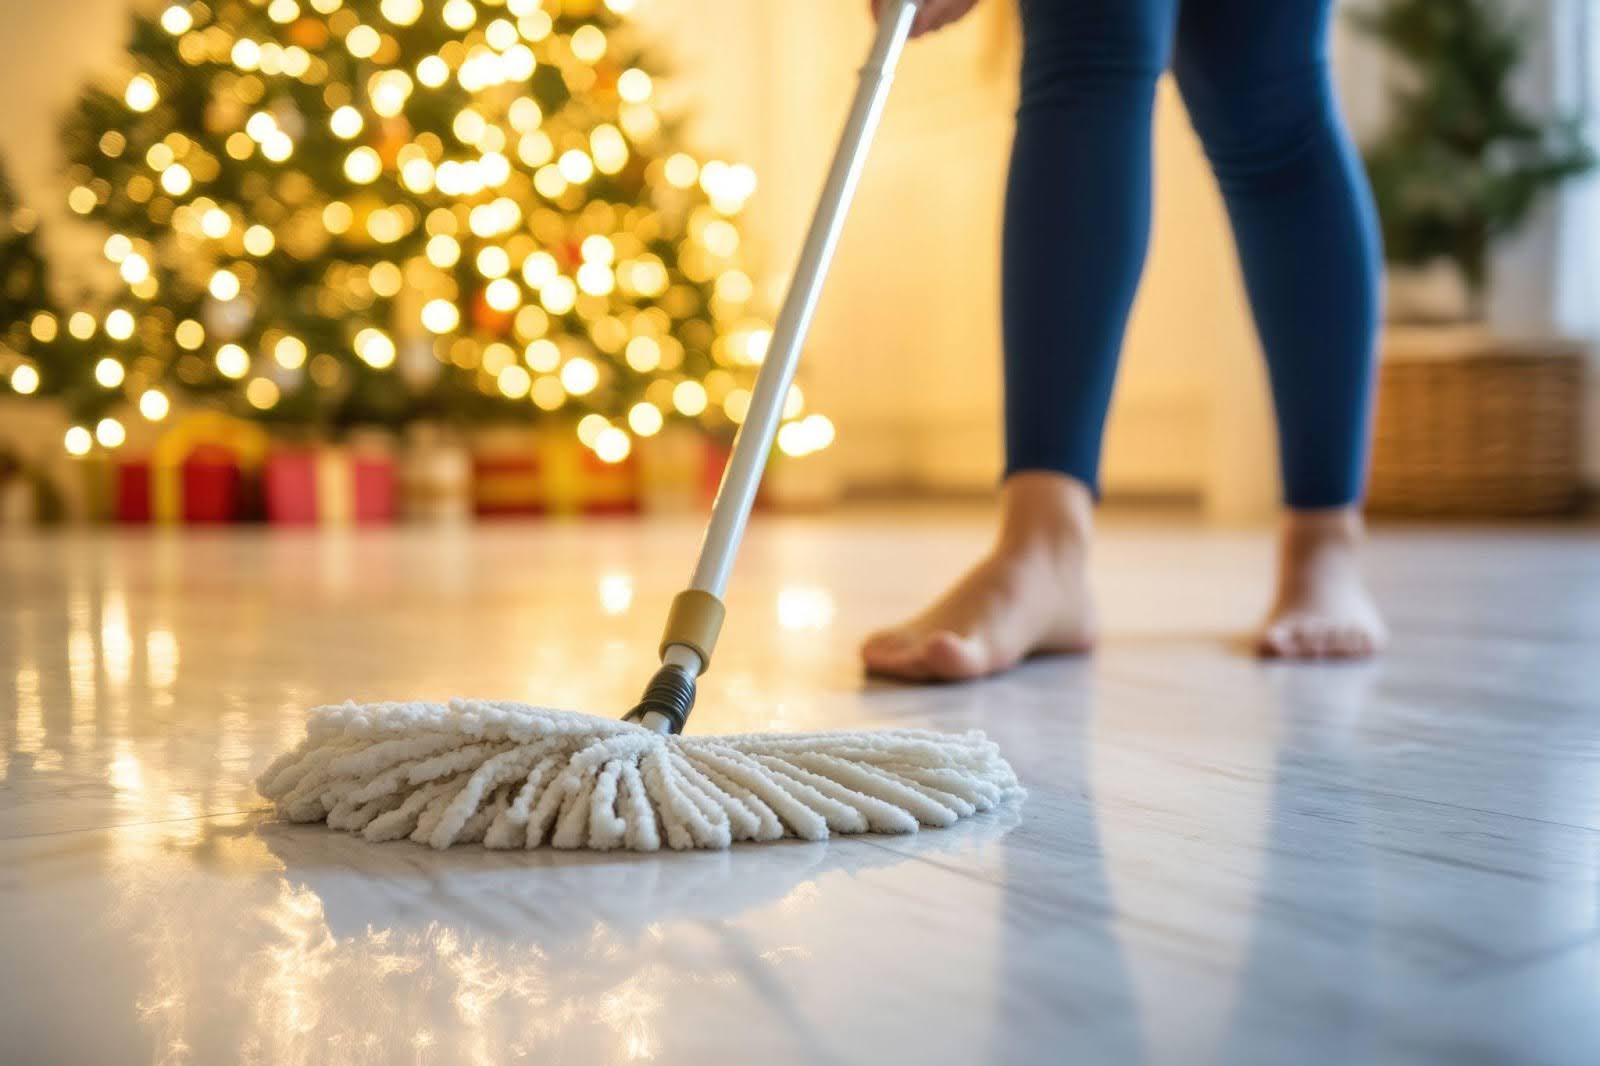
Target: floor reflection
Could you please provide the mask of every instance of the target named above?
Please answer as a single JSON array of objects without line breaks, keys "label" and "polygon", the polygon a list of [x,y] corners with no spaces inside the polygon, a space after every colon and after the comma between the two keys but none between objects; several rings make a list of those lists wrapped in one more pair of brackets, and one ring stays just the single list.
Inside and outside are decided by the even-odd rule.
[{"label": "floor reflection", "polygon": [[1296,1063],[1360,1066],[1373,1061],[1383,977],[1377,931],[1377,885],[1372,860],[1373,840],[1365,793],[1349,786],[1363,777],[1362,714],[1382,672],[1379,664],[1356,664],[1304,668],[1264,667],[1262,688],[1281,725],[1268,804],[1262,871],[1250,910],[1253,918],[1224,1037],[1211,1061],[1223,1066]]},{"label": "floor reflection", "polygon": [[[1213,771],[1209,786],[1191,791],[1152,771],[1148,753],[1126,745],[1127,719],[1115,670],[1089,664],[1036,664],[1018,689],[1050,691],[1048,700],[1017,698],[1028,715],[1052,715],[1057,728],[1023,758],[1076,788],[1036,790],[1030,797],[1028,827],[1002,841],[1003,918],[993,1007],[997,1063],[1036,1063],[1042,1033],[1063,1062],[1082,1064],[1370,1063],[1383,1004],[1374,845],[1360,782],[1366,774],[1362,715],[1379,676],[1377,668],[1276,669],[1240,663],[1235,713],[1257,723],[1270,776],[1258,782],[1249,771],[1255,751],[1212,750],[1209,723],[1191,723],[1188,759]],[[1225,826],[1226,849],[1180,843],[1188,826]],[[1008,699],[1003,684],[978,696],[992,703]],[[1205,704],[1195,701],[1187,713],[1206,714]]]},{"label": "floor reflection", "polygon": [[[1100,827],[1101,805],[1089,765],[1094,719],[1099,707],[1093,666],[1085,661],[1062,660],[1032,665],[1034,686],[1051,693],[1046,700],[1026,706],[1026,714],[1053,717],[1056,725],[1042,751],[1032,754],[1033,767],[1019,768],[1025,782],[1070,782],[1065,790],[1047,785],[1030,793],[1028,814],[1035,831],[1015,833],[1002,844],[1000,942],[992,1005],[995,1064],[1025,1066],[1039,1062],[1041,1044],[1051,1047],[1050,1060],[1084,1066],[1135,1066],[1145,1060],[1140,1008],[1117,923],[1117,906],[1107,874]],[[980,698],[1005,701],[1004,690]]]},{"label": "floor reflection", "polygon": [[[490,1062],[604,1046],[592,1062],[651,1059],[662,1046],[659,1015],[711,990],[759,1004],[768,1035],[801,1061],[842,1061],[830,1035],[795,1009],[785,978],[797,965],[839,967],[851,951],[846,940],[782,939],[787,914],[807,929],[839,890],[854,893],[860,878],[996,842],[1018,822],[1013,810],[914,839],[899,851],[866,839],[740,846],[729,852],[662,855],[536,852],[507,854],[465,848],[442,853],[407,844],[374,846],[317,827],[289,826],[254,816],[220,826],[215,820],[124,836],[109,861],[121,896],[117,922],[138,941],[149,969],[136,1010],[153,1044],[177,1056],[205,1043],[207,1024],[189,1013],[197,1000],[218,1009],[211,982],[222,967],[234,975],[227,996],[249,1020],[245,1032],[232,1034],[242,1050],[269,1061],[318,1062],[320,1048],[337,1048],[348,1061],[393,1061],[397,1052],[425,1050],[442,1061]],[[161,896],[162,881],[176,863],[190,873],[234,881],[228,894],[252,901],[233,914],[178,913]]]}]

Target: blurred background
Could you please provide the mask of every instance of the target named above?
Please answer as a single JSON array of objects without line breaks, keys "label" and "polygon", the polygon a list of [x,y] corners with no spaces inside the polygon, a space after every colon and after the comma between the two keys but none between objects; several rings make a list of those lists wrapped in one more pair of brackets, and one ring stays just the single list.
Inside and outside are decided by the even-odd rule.
[{"label": "blurred background", "polygon": [[[9,526],[59,521],[340,523],[695,509],[707,498],[742,410],[870,34],[864,0],[228,0],[5,2],[0,54],[0,291],[0,513]],[[1373,167],[1391,259],[1372,499],[1375,512],[1467,517],[1577,514],[1600,474],[1592,341],[1600,334],[1600,177],[1589,167],[1600,78],[1600,18],[1586,0],[1363,0],[1340,11],[1333,54],[1348,115]],[[1019,41],[1013,5],[985,0],[970,19],[909,49],[812,334],[766,496],[768,506],[817,509],[855,498],[960,497],[989,492],[999,469],[998,231]],[[1271,515],[1277,498],[1272,422],[1262,370],[1217,192],[1174,91],[1164,85],[1157,118],[1158,196],[1154,243],[1126,349],[1106,450],[1106,495],[1248,524]]]}]

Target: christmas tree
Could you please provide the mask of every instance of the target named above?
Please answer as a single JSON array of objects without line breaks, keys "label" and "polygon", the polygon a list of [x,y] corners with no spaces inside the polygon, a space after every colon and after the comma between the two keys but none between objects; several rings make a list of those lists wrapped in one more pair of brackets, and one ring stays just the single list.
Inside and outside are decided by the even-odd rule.
[{"label": "christmas tree", "polygon": [[[73,417],[91,422],[110,408],[110,398],[95,389],[93,355],[88,346],[64,328],[49,285],[47,265],[38,245],[38,222],[36,212],[20,203],[6,174],[0,169],[0,388],[19,396],[71,396]],[[105,438],[120,441],[121,424],[105,426]],[[87,429],[73,435],[72,443],[87,449]]]},{"label": "christmas tree", "polygon": [[[82,99],[65,131],[72,167],[71,208],[106,225],[105,253],[121,273],[123,297],[95,322],[124,370],[112,389],[131,401],[167,390],[205,397],[258,420],[328,429],[362,422],[395,425],[419,418],[569,420],[599,457],[615,462],[673,418],[716,431],[741,421],[770,330],[752,306],[752,279],[739,268],[740,231],[734,223],[756,184],[750,168],[676,151],[673,125],[655,108],[652,69],[626,16],[635,0],[191,0],[135,20],[126,71]],[[820,417],[804,423],[798,390],[787,404],[795,451],[824,443],[831,430]]]},{"label": "christmas tree", "polygon": [[1390,85],[1390,123],[1385,133],[1366,148],[1365,159],[1381,216],[1387,256],[1393,262],[1419,266],[1440,257],[1455,262],[1475,299],[1480,301],[1487,279],[1489,251],[1493,240],[1518,228],[1544,191],[1593,166],[1593,157],[1572,120],[1537,117],[1519,106],[1512,94],[1512,80],[1524,57],[1526,32],[1497,0],[1380,0],[1372,10],[1353,13],[1354,24],[1382,43],[1403,63],[1403,74]]},{"label": "christmas tree", "polygon": [[[44,261],[37,247],[37,216],[32,210],[20,204],[7,175],[0,169],[0,321],[7,324],[6,343],[27,348],[32,316],[50,305]],[[33,389],[23,388],[18,392],[29,393]]]}]

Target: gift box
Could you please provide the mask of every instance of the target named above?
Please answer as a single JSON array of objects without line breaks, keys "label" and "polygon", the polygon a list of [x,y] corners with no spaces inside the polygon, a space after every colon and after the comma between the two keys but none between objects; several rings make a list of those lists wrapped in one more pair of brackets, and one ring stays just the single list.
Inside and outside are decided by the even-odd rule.
[{"label": "gift box", "polygon": [[394,521],[398,513],[398,468],[392,453],[376,444],[370,447],[355,445],[347,458],[350,475],[350,498],[353,508],[353,519],[358,524],[380,524]]},{"label": "gift box", "polygon": [[268,456],[263,469],[263,490],[267,519],[276,524],[326,525],[379,524],[394,520],[397,500],[397,467],[385,444],[373,441],[344,447],[277,447]]},{"label": "gift box", "polygon": [[638,441],[635,449],[639,473],[639,491],[643,509],[652,513],[682,513],[697,512],[703,509],[706,459],[706,449],[703,435],[684,425],[672,424],[654,436]]},{"label": "gift box", "polygon": [[[715,498],[731,453],[731,443],[711,438],[689,426],[674,423],[656,435],[636,441],[637,469],[637,491],[642,509],[655,513],[704,513]],[[766,498],[764,490],[758,493],[757,506],[761,506]]]},{"label": "gift box", "polygon": [[633,454],[618,463],[607,463],[579,441],[569,426],[545,430],[497,430],[478,436],[473,461],[475,512],[481,516],[527,516],[552,514],[617,515],[637,514],[641,508],[641,466]]},{"label": "gift box", "polygon": [[479,436],[472,460],[474,511],[481,517],[526,516],[544,514],[549,510],[550,495],[548,451],[537,433],[520,430],[498,430]]},{"label": "gift box", "polygon": [[263,471],[263,493],[267,518],[273,524],[314,524],[317,520],[317,457],[315,451],[308,449],[275,448],[266,461]]},{"label": "gift box", "polygon": [[413,428],[409,434],[400,471],[401,511],[408,520],[447,522],[461,521],[471,516],[473,509],[473,458],[466,448],[434,427],[424,425]]},{"label": "gift box", "polygon": [[110,518],[123,524],[146,524],[156,521],[206,524],[238,521],[248,516],[245,475],[235,451],[216,444],[198,444],[175,467],[163,466],[150,458],[128,458],[116,464],[109,477]]},{"label": "gift box", "polygon": [[640,465],[632,452],[620,462],[607,463],[580,441],[569,426],[539,434],[537,441],[542,477],[543,497],[547,511],[557,514],[624,515],[636,514],[641,510]]},{"label": "gift box", "polygon": [[223,444],[202,443],[195,446],[184,458],[180,468],[181,486],[181,514],[183,522],[191,524],[228,523],[248,517],[245,496],[245,481],[240,454]]},{"label": "gift box", "polygon": [[238,521],[258,515],[257,476],[267,448],[267,434],[258,426],[212,411],[188,415],[161,435],[148,456],[121,457],[114,469],[105,472],[105,510],[115,521],[131,523],[217,523]]},{"label": "gift box", "polygon": [[152,472],[150,460],[143,458],[136,458],[120,463],[114,473],[114,496],[112,516],[116,522],[131,524],[143,524],[151,522],[153,517],[152,494]]},{"label": "gift box", "polygon": [[474,507],[476,514],[483,517],[540,515],[547,511],[542,476],[542,467],[538,456],[530,455],[499,455],[475,457],[473,465]]},{"label": "gift box", "polygon": [[575,506],[579,513],[590,515],[630,515],[639,513],[641,501],[638,460],[632,452],[620,462],[609,463],[599,458],[594,452],[580,444],[577,449],[578,489]]}]

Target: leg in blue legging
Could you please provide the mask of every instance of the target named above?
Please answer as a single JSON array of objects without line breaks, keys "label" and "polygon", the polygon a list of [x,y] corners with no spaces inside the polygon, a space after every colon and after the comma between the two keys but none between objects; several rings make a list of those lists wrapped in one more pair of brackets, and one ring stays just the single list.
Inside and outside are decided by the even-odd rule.
[{"label": "leg in blue legging", "polygon": [[862,651],[869,669],[913,680],[967,678],[1004,669],[1032,652],[1084,650],[1095,640],[1095,622],[1085,577],[1102,433],[1127,317],[1142,268],[1149,228],[1152,108],[1156,82],[1170,60],[1227,202],[1254,316],[1267,359],[1279,424],[1286,516],[1277,599],[1257,640],[1266,654],[1310,658],[1370,655],[1384,639],[1382,622],[1360,576],[1356,555],[1376,317],[1377,243],[1368,194],[1336,111],[1325,62],[1330,0],[1020,0],[1024,35],[1021,90],[1006,205],[1003,262],[1007,470],[1000,535],[993,550],[928,611],[869,638]]},{"label": "leg in blue legging", "polygon": [[1054,470],[1096,487],[1103,427],[1127,316],[1143,262],[1149,223],[1151,110],[1155,83],[1167,61],[1172,28],[1176,22],[1175,68],[1187,107],[1223,189],[1259,334],[1266,352],[1278,418],[1285,501],[1295,509],[1337,507],[1359,498],[1365,461],[1378,274],[1376,227],[1358,161],[1340,125],[1326,62],[1329,0],[1023,0],[1024,48],[1021,92],[1006,209],[1004,264],[1007,471]]},{"label": "leg in blue legging", "polygon": [[1380,260],[1375,216],[1360,162],[1341,124],[1327,61],[1327,38],[1332,0],[1185,0],[1179,16],[1174,69],[1187,109],[1221,187],[1232,225],[1255,323],[1266,355],[1279,429],[1280,456],[1285,502],[1292,510],[1333,509],[1355,503],[1361,495],[1366,461],[1372,372],[1378,321]]},{"label": "leg in blue legging", "polygon": [[1020,96],[1006,198],[1002,266],[1007,474],[1031,470],[1061,472],[1092,488],[1097,488],[1101,438],[1127,319],[1144,262],[1150,221],[1152,113],[1156,84],[1168,62],[1178,0],[1021,0],[1023,43]]},{"label": "leg in blue legging", "polygon": [[1277,421],[1283,492],[1287,509],[1276,599],[1256,639],[1264,654],[1295,657],[1370,655],[1385,639],[1384,625],[1360,575],[1357,553],[1362,531],[1358,506],[1365,474],[1378,311],[1379,241],[1368,186],[1339,116],[1328,64],[1328,34],[1333,0],[1184,0],[1179,15],[1173,64],[1183,98],[1225,198],[1258,334],[1266,356]]}]

